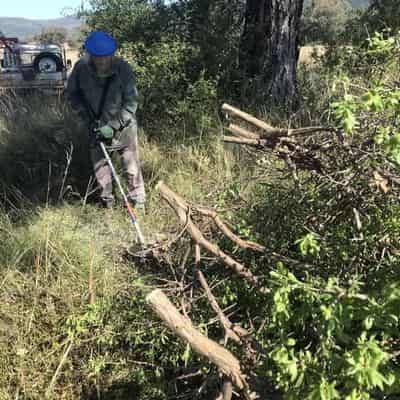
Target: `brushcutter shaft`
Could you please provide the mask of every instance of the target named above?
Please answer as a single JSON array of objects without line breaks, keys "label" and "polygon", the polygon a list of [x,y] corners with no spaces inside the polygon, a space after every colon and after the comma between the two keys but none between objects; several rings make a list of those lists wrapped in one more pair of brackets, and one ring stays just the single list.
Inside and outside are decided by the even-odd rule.
[{"label": "brushcutter shaft", "polygon": [[109,155],[103,142],[100,141],[99,144],[102,151],[110,168],[113,177],[123,198],[123,200],[129,215],[131,221],[136,230],[137,234],[138,240],[141,246],[145,247],[145,241],[136,217],[127,197],[124,191],[119,178],[117,174],[111,159]]}]

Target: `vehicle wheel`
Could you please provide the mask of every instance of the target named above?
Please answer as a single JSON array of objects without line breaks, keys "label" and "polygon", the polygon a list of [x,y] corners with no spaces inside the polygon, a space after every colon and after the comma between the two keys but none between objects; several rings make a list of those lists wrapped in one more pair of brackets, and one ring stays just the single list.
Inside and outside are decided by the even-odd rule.
[{"label": "vehicle wheel", "polygon": [[33,64],[35,72],[40,73],[45,73],[60,72],[63,68],[63,64],[61,59],[57,55],[50,53],[41,53],[35,57]]}]

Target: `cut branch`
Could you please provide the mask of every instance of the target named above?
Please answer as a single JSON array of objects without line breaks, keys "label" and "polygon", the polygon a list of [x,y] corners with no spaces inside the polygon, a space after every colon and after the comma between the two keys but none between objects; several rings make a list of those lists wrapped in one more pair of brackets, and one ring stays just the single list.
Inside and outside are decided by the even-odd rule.
[{"label": "cut branch", "polygon": [[240,363],[230,352],[195,329],[190,320],[179,313],[177,309],[160,289],[152,291],[146,298],[146,301],[174,333],[189,343],[195,352],[205,357],[219,368],[224,375],[231,379],[234,385],[240,390],[247,389],[248,385],[244,376],[241,371]]},{"label": "cut branch", "polygon": [[239,126],[231,123],[227,129],[228,130],[233,134],[238,137],[246,138],[250,139],[254,139],[258,140],[260,139],[260,135],[257,134],[250,131]]},{"label": "cut branch", "polygon": [[225,103],[222,107],[222,110],[229,114],[239,118],[267,132],[273,132],[277,130],[270,125],[263,121],[258,119],[253,116],[234,107],[230,105]]},{"label": "cut branch", "polygon": [[221,219],[216,211],[202,207],[197,207],[196,205],[195,209],[202,214],[209,217],[213,219],[216,225],[221,231],[223,233],[232,241],[242,248],[249,249],[260,252],[264,252],[266,250],[264,246],[258,244],[250,241],[243,240],[233,233]]},{"label": "cut branch", "polygon": [[232,398],[233,391],[232,390],[232,383],[228,380],[226,381],[225,381],[223,385],[222,392],[217,398],[216,400],[231,400]]},{"label": "cut branch", "polygon": [[225,331],[225,342],[226,344],[228,339],[231,339],[237,343],[241,343],[241,340],[238,335],[234,332],[232,323],[225,315],[218,304],[202,272],[198,268],[196,271],[196,276],[198,280],[203,288],[210,303]]},{"label": "cut branch", "polygon": [[313,127],[309,127],[293,129],[288,129],[287,132],[287,136],[293,136],[310,135],[314,133],[323,132],[336,132],[336,129],[331,127],[317,126]]},{"label": "cut branch", "polygon": [[258,147],[264,147],[265,141],[258,139],[240,138],[232,136],[224,136],[223,138],[224,142],[237,144],[241,144],[253,146]]},{"label": "cut branch", "polygon": [[159,191],[162,198],[167,201],[170,206],[174,209],[182,224],[187,226],[187,230],[195,242],[197,244],[216,256],[223,261],[224,264],[238,275],[244,278],[254,287],[258,287],[258,279],[243,265],[221,250],[219,246],[207,240],[197,226],[192,221],[188,214],[189,206],[187,202],[169,188],[161,181],[155,186]]},{"label": "cut branch", "polygon": [[238,136],[250,139],[266,139],[277,138],[281,136],[294,136],[309,135],[320,132],[335,132],[336,128],[320,126],[291,129],[280,128],[274,127],[263,121],[226,103],[222,105],[222,110],[229,114],[245,121],[262,130],[263,132],[259,135],[237,126],[231,124],[228,129],[229,131]]},{"label": "cut branch", "polygon": [[[250,146],[258,150],[267,151],[272,151],[279,158],[285,161],[292,171],[298,169],[315,171],[322,173],[324,170],[322,163],[315,153],[317,151],[328,153],[330,148],[312,143],[309,147],[299,140],[299,136],[307,136],[321,132],[338,132],[335,128],[320,126],[289,129],[276,128],[246,113],[227,104],[223,104],[222,110],[241,119],[257,128],[258,132],[253,132],[250,130],[234,124],[230,124],[227,130],[235,136],[224,136],[223,139],[226,143],[230,143]],[[294,171],[293,176],[297,176]]]}]

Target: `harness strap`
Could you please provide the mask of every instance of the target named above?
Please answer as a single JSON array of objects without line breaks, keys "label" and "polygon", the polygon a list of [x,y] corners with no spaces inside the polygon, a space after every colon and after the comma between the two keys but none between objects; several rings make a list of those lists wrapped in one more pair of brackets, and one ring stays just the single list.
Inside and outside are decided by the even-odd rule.
[{"label": "harness strap", "polygon": [[96,119],[99,120],[103,111],[103,110],[106,100],[108,92],[112,78],[112,76],[108,76],[110,77],[107,77],[103,89],[97,112],[95,115]]}]

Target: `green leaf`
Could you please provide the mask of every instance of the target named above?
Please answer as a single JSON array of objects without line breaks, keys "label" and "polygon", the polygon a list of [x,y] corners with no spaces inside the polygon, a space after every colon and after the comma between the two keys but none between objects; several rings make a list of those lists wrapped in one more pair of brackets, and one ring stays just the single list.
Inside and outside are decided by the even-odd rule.
[{"label": "green leaf", "polygon": [[343,127],[345,132],[350,134],[353,133],[354,130],[357,125],[357,121],[355,116],[353,112],[349,110],[346,110],[343,115],[344,116],[343,121]]},{"label": "green leaf", "polygon": [[382,97],[375,91],[369,91],[363,96],[362,100],[363,100],[366,107],[366,108],[376,112],[382,111],[384,109],[384,105]]},{"label": "green leaf", "polygon": [[366,330],[370,330],[371,329],[373,325],[375,320],[372,316],[368,316],[364,321],[364,323],[363,323]]},{"label": "green leaf", "polygon": [[299,249],[302,255],[305,256],[310,254],[311,255],[316,256],[318,255],[320,251],[320,247],[316,236],[314,233],[309,233],[307,234],[301,238],[295,241],[295,243],[299,245]]}]

